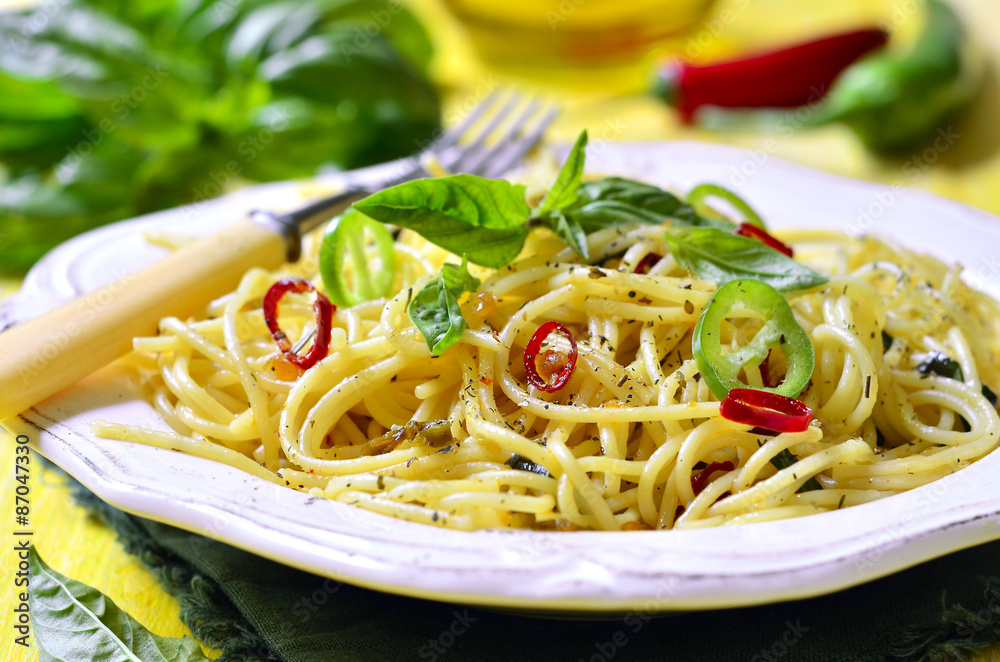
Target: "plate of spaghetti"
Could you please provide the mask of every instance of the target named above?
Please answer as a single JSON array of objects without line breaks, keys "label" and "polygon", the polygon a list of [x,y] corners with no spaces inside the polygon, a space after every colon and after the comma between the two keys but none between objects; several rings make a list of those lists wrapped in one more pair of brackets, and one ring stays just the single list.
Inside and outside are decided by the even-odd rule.
[{"label": "plate of spaghetti", "polygon": [[[14,432],[28,431],[38,449],[110,503],[318,574],[382,591],[468,604],[559,613],[660,612],[740,606],[809,597],[853,586],[969,546],[1000,538],[997,389],[1000,385],[1000,310],[995,255],[1000,221],[984,213],[916,191],[843,179],[770,159],[760,167],[740,149],[691,143],[612,145],[587,156],[585,133],[560,161],[499,181],[447,174],[386,189],[358,203],[307,241],[304,259],[274,271],[250,270],[239,286],[192,319],[162,319],[156,337],[136,338],[133,354],[4,424]],[[15,323],[138,269],[172,247],[219,229],[235,210],[294,204],[299,184],[261,186],[219,200],[108,226],[71,241],[41,261],[2,312]],[[377,179],[392,164],[351,175]]]}]

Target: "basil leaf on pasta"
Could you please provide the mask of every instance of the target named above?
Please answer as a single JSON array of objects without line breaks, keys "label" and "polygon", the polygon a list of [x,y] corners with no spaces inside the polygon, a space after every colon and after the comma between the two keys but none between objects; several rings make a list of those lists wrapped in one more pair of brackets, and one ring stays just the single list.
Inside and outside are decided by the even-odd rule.
[{"label": "basil leaf on pasta", "polygon": [[566,216],[562,210],[574,203],[577,199],[584,167],[585,153],[587,142],[587,132],[583,131],[572,148],[554,183],[536,211],[535,222],[549,229],[560,238],[578,254],[585,259],[589,259],[589,249],[586,237],[586,233],[577,220]]},{"label": "basil leaf on pasta", "polygon": [[702,278],[716,281],[720,286],[729,281],[744,278],[760,280],[781,291],[803,290],[825,283],[829,280],[805,265],[753,239],[712,228],[691,228],[665,234],[666,242],[678,264]]},{"label": "basil leaf on pasta", "polygon": [[461,265],[445,264],[437,280],[428,283],[411,301],[408,308],[409,316],[423,337],[433,355],[439,355],[459,340],[467,326],[457,301],[463,293],[473,291],[480,285],[479,281],[468,272],[465,259]]},{"label": "basil leaf on pasta", "polygon": [[659,225],[669,221],[675,226],[689,227],[708,226],[729,229],[735,226],[727,221],[705,218],[698,215],[693,208],[674,195],[656,186],[617,177],[610,177],[599,180],[581,183],[576,200],[570,207],[563,210],[564,214],[579,224],[587,234],[604,228],[633,223]]},{"label": "basil leaf on pasta", "polygon": [[500,180],[492,180],[464,174],[409,182],[386,189],[355,203],[355,209],[381,222],[413,230],[429,241],[457,255],[463,255],[472,263],[497,269],[513,261],[522,249],[528,233],[527,222],[531,211],[525,200],[525,187]]},{"label": "basil leaf on pasta", "polygon": [[[32,546],[28,549],[29,579],[29,595],[32,625],[41,661],[99,659],[111,662],[126,662],[139,659],[149,662],[208,662],[196,640],[186,636],[179,639],[164,637],[152,633],[97,589],[66,577],[51,569]],[[100,657],[91,658],[90,652],[97,655],[99,651]]]},{"label": "basil leaf on pasta", "polygon": [[576,219],[568,217],[559,211],[553,211],[541,219],[542,224],[566,242],[568,246],[585,259],[590,258],[587,234]]},{"label": "basil leaf on pasta", "polygon": [[585,129],[579,136],[562,167],[555,181],[540,205],[537,211],[539,215],[549,212],[561,210],[576,202],[584,168],[585,150],[588,139],[587,131]]}]

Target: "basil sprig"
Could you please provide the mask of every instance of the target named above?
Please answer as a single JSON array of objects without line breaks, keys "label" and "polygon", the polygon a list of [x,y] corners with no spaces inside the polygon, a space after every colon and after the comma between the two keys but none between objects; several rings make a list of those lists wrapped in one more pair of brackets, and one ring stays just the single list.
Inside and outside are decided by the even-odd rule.
[{"label": "basil sprig", "polygon": [[686,227],[698,227],[705,226],[732,229],[735,225],[727,221],[702,217],[693,208],[671,193],[655,186],[619,177],[610,177],[599,180],[581,183],[576,201],[562,212],[574,220],[587,233],[614,226],[638,223],[652,225],[660,225],[670,221],[673,226]]},{"label": "basil sprig", "polygon": [[463,293],[475,291],[480,282],[467,271],[467,259],[463,259],[461,266],[445,263],[437,280],[428,283],[410,302],[408,308],[409,316],[423,337],[433,355],[437,356],[460,339],[467,326],[458,302]]},{"label": "basil sprig", "polygon": [[584,259],[589,259],[588,234],[610,227],[634,224],[660,225],[668,222],[677,227],[714,227],[730,231],[735,225],[729,221],[702,216],[693,207],[674,195],[658,187],[623,178],[611,177],[589,182],[581,182],[587,136],[585,131],[578,139],[562,168],[555,183],[535,213],[533,220],[554,232]]},{"label": "basil sprig", "polygon": [[828,279],[810,268],[754,239],[712,228],[685,228],[675,233],[669,232],[664,236],[677,263],[702,278],[716,281],[720,286],[729,281],[746,278],[760,280],[780,291],[790,291],[806,289],[826,283]]},{"label": "basil sprig", "polygon": [[590,258],[587,235],[609,227],[638,224],[661,225],[668,222],[682,232],[666,237],[677,262],[700,276],[722,283],[739,278],[756,278],[784,291],[802,289],[826,282],[819,274],[753,239],[731,234],[735,224],[727,220],[703,216],[691,204],[656,186],[616,177],[586,182],[582,180],[588,136],[584,130],[579,136],[546,196],[533,211],[525,201],[525,186],[463,174],[408,182],[386,189],[354,204],[356,210],[377,221],[413,230],[434,244],[463,257],[463,266],[445,265],[438,279],[425,286],[409,303],[408,313],[435,356],[459,340],[466,326],[458,302],[463,293],[475,290],[480,283],[467,272],[466,262],[497,269],[511,263],[521,251],[532,227],[547,227],[585,260]]},{"label": "basil sprig", "polygon": [[41,661],[94,659],[122,661],[141,659],[147,662],[209,662],[196,641],[186,636],[179,639],[163,637],[152,633],[98,590],[62,575],[51,569],[31,546],[28,551],[29,575],[29,597],[32,623]]},{"label": "basil sprig", "polygon": [[585,259],[589,259],[589,247],[586,237],[587,233],[576,218],[564,214],[563,210],[573,205],[577,200],[583,174],[586,148],[588,138],[587,132],[583,131],[572,148],[553,185],[535,212],[534,221],[550,230],[558,236],[579,255]]},{"label": "basil sprig", "polygon": [[512,262],[521,250],[532,226],[548,227],[585,259],[589,258],[586,235],[611,226],[640,223],[660,225],[670,220],[676,226],[734,228],[731,222],[702,217],[689,205],[670,193],[655,186],[620,178],[610,178],[582,183],[587,135],[585,130],[578,137],[549,192],[536,209],[532,210],[525,200],[525,186],[465,174],[411,181],[386,189],[354,204],[355,208],[367,216],[381,222],[413,230],[429,241],[480,266],[498,268]]},{"label": "basil sprig", "polygon": [[552,186],[537,209],[537,214],[541,215],[550,212],[565,209],[574,203],[577,199],[585,162],[585,150],[588,140],[588,135],[585,129],[578,137]]}]

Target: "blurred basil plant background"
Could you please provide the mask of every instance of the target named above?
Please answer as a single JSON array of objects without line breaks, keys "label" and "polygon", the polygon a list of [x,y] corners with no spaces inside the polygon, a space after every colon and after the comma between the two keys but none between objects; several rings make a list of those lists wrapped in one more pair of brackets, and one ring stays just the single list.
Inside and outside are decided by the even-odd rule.
[{"label": "blurred basil plant background", "polygon": [[88,228],[143,213],[213,197],[240,179],[260,181],[307,177],[324,168],[350,169],[411,153],[439,127],[438,99],[426,76],[432,46],[422,26],[400,2],[367,0],[43,0],[28,11],[0,13],[0,272],[21,273],[51,247]]}]

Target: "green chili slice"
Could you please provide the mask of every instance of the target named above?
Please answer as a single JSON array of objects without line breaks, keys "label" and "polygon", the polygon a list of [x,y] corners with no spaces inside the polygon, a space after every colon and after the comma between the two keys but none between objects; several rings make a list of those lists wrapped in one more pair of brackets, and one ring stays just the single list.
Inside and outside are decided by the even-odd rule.
[{"label": "green chili slice", "polygon": [[735,193],[723,187],[713,184],[705,183],[695,187],[688,193],[686,201],[701,215],[705,217],[707,210],[706,199],[713,197],[719,198],[729,203],[745,217],[745,222],[766,231],[766,226],[763,220],[759,215],[748,203]]},{"label": "green chili slice", "polygon": [[[352,208],[331,220],[327,227],[321,245],[320,270],[328,296],[338,306],[349,307],[362,302],[390,295],[396,276],[396,258],[393,238],[383,225]],[[377,272],[373,275],[366,251],[366,231],[375,245],[381,263]],[[349,255],[353,277],[353,290],[347,281],[345,266]]]},{"label": "green chili slice", "polygon": [[[694,330],[693,341],[693,353],[702,376],[715,396],[721,401],[732,388],[756,388],[793,398],[801,392],[811,378],[815,362],[814,349],[810,338],[798,323],[783,294],[766,283],[751,279],[729,281],[719,289],[705,307]],[[735,311],[750,311],[764,317],[765,323],[749,343],[736,350],[723,353],[722,342],[722,324]],[[779,349],[787,362],[787,372],[781,384],[776,387],[749,387],[739,379],[740,372],[750,367],[759,367],[773,348]]]}]

